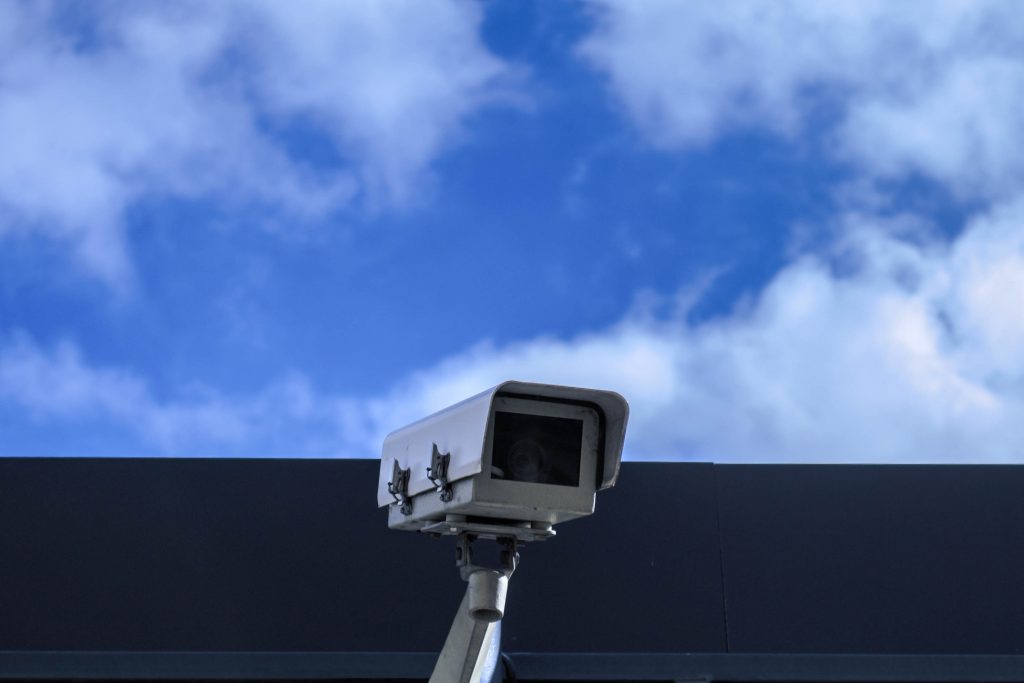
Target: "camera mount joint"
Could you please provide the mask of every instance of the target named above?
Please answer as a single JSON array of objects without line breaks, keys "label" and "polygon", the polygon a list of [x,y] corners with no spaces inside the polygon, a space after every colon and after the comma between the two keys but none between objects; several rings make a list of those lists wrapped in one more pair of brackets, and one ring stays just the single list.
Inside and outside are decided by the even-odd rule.
[{"label": "camera mount joint", "polygon": [[453,499],[453,491],[448,476],[448,469],[450,461],[450,453],[441,453],[436,443],[432,443],[431,465],[427,469],[427,477],[434,485],[440,496],[441,501],[447,503]]},{"label": "camera mount joint", "polygon": [[387,487],[388,491],[399,505],[401,513],[407,516],[412,513],[412,502],[408,495],[408,489],[411,469],[402,469],[397,459],[393,462],[393,468],[391,481],[387,482]]},{"label": "camera mount joint", "polygon": [[501,549],[499,556],[499,567],[495,568],[483,566],[474,563],[472,543],[478,538],[473,534],[465,533],[458,535],[456,549],[456,565],[463,580],[468,581],[471,574],[480,571],[497,572],[509,579],[518,566],[520,559],[518,548],[519,540],[513,537],[499,537],[495,539]]}]

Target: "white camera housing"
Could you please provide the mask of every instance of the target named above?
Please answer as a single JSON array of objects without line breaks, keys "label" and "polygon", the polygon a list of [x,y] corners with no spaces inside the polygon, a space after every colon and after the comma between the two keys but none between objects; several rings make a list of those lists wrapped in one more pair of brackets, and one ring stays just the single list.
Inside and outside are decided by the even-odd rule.
[{"label": "white camera housing", "polygon": [[465,520],[526,526],[545,531],[553,524],[593,513],[596,491],[613,486],[618,476],[628,413],[628,403],[616,392],[512,381],[508,381],[387,435],[383,445],[377,495],[378,505],[389,509],[389,528],[444,532],[447,522]]}]

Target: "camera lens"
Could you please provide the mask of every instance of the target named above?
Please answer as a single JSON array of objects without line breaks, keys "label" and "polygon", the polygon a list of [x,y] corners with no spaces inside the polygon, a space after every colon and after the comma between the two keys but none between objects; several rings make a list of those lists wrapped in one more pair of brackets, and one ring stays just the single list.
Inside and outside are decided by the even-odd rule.
[{"label": "camera lens", "polygon": [[579,483],[582,445],[583,421],[579,419],[502,411],[494,411],[494,434],[491,467],[491,478],[522,482],[577,487]]},{"label": "camera lens", "polygon": [[546,458],[546,452],[542,445],[533,439],[521,439],[513,444],[508,453],[507,462],[511,478],[518,481],[537,482],[543,469]]}]

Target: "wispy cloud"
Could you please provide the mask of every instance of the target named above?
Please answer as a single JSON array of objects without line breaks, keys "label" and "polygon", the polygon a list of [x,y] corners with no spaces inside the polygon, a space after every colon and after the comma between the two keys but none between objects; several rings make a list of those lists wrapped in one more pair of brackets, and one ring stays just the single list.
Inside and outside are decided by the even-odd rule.
[{"label": "wispy cloud", "polygon": [[[479,345],[424,369],[374,397],[320,389],[301,374],[287,375],[251,396],[233,396],[199,385],[161,395],[135,372],[90,361],[70,343],[47,347],[19,334],[0,344],[0,407],[27,412],[46,425],[93,419],[131,433],[165,453],[372,455],[386,432],[508,378],[615,388],[633,404],[627,453],[639,458],[783,461],[996,461],[1024,459],[1024,256],[1024,160],[1024,26],[1013,3],[753,3],[704,4],[652,1],[641,3],[593,2],[596,30],[580,44],[580,54],[607,75],[612,92],[650,142],[675,154],[744,129],[765,130],[797,144],[803,131],[825,132],[827,153],[851,166],[854,177],[866,182],[924,176],[983,206],[953,239],[917,229],[929,216],[880,216],[862,205],[834,218],[836,241],[829,250],[796,255],[759,294],[718,317],[693,324],[684,316],[628,316],[614,327],[576,336]],[[106,15],[89,41],[57,29],[53,14],[27,5],[2,5],[0,135],[13,141],[0,169],[0,230],[38,230],[75,244],[86,264],[115,281],[128,266],[122,236],[124,207],[151,192],[265,201],[291,212],[323,212],[360,201],[400,203],[471,112],[502,94],[511,70],[478,43],[479,8],[459,3],[370,4],[266,5],[138,6]],[[330,174],[312,173],[282,145],[272,130],[295,119],[314,121],[346,156]]]},{"label": "wispy cloud", "polygon": [[1006,461],[1024,458],[1024,318],[1016,312],[1024,293],[1024,203],[1016,203],[976,219],[954,243],[899,239],[890,225],[867,216],[845,216],[845,241],[829,255],[805,257],[782,270],[756,299],[719,318],[692,325],[681,317],[663,321],[644,315],[630,316],[612,328],[567,339],[542,338],[504,346],[482,344],[415,374],[375,398],[319,392],[303,375],[289,375],[253,396],[226,396],[200,386],[163,399],[131,372],[91,365],[69,344],[44,349],[22,335],[0,347],[0,404],[28,412],[49,425],[92,419],[131,432],[164,453],[277,455],[374,456],[386,432],[509,378],[610,388],[627,395],[632,407],[627,455],[644,459],[704,459],[722,461]]},{"label": "wispy cloud", "polygon": [[827,120],[830,147],[839,159],[855,163],[860,171],[878,178],[897,178],[914,173],[940,181],[958,192],[984,198],[1002,198],[1019,190],[1024,179],[1024,159],[1016,152],[1024,142],[1024,28],[1017,3],[995,0],[960,2],[820,2],[801,0],[768,3],[746,0],[724,3],[682,3],[665,0],[630,3],[591,1],[596,28],[579,46],[580,55],[607,76],[612,93],[652,143],[667,149],[684,149],[710,143],[739,129],[766,131],[792,139]]},{"label": "wispy cloud", "polygon": [[[428,2],[358,2],[101,3],[74,6],[73,13],[64,3],[4,3],[0,10],[0,200],[0,235],[37,233],[69,244],[88,271],[117,286],[130,276],[132,266],[125,236],[125,211],[137,200],[154,197],[210,199],[222,207],[258,206],[280,213],[294,223],[358,204],[370,207],[392,206],[413,200],[430,164],[458,135],[464,119],[485,105],[509,100],[515,70],[486,50],[479,38],[480,9],[471,3],[437,0]],[[296,126],[319,132],[336,161],[315,166],[288,149],[287,132]]]},{"label": "wispy cloud", "polygon": [[611,329],[566,340],[540,339],[500,348],[481,346],[412,377],[388,394],[367,404],[380,436],[386,431],[508,378],[613,388],[628,396],[632,407],[627,455],[645,459],[705,459],[721,461],[996,461],[1024,459],[1024,318],[1014,312],[1024,298],[1024,204],[1016,203],[978,219],[953,243],[896,239],[892,226],[867,216],[844,216],[846,238],[833,254],[804,258],[783,269],[753,302],[738,306],[731,314],[693,326],[680,319],[628,318]]},{"label": "wispy cloud", "polygon": [[[308,379],[297,373],[284,376],[253,395],[228,395],[203,385],[177,387],[168,395],[159,395],[137,371],[90,362],[75,344],[67,341],[46,348],[24,333],[13,333],[0,343],[0,409],[13,409],[39,426],[60,425],[69,430],[99,425],[111,428],[125,436],[121,443],[132,444],[129,451],[109,451],[105,455],[116,456],[156,453],[168,455],[321,456],[372,456],[375,449],[359,450],[363,443],[352,438],[359,425],[359,407],[354,401],[317,394]],[[65,450],[50,455],[77,455],[72,439]],[[4,455],[18,455],[15,445],[3,444]]]}]

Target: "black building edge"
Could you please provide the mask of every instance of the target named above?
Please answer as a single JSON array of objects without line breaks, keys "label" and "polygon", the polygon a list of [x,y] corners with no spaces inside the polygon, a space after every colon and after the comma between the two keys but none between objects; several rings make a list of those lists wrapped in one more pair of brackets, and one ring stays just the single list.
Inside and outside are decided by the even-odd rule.
[{"label": "black building edge", "polygon": [[[596,515],[559,526],[557,539],[524,547],[522,564],[511,583],[503,640],[510,680],[538,681],[1023,681],[1024,666],[1024,466],[798,466],[625,463],[618,487],[599,495]],[[374,501],[377,461],[339,460],[0,459],[0,680],[426,680],[464,588],[453,566],[451,541],[389,531]]]}]

